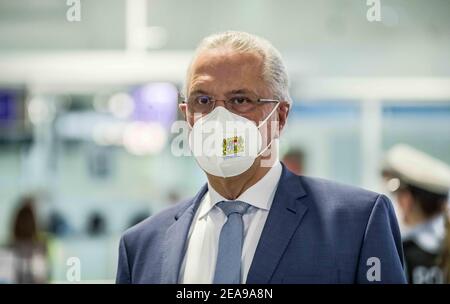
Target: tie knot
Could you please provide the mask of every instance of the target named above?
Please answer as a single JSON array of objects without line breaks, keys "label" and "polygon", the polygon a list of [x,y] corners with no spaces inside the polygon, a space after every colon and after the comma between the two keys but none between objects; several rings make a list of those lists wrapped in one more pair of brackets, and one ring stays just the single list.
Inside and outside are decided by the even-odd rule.
[{"label": "tie knot", "polygon": [[246,212],[250,205],[244,202],[240,201],[222,201],[218,203],[217,202],[217,206],[222,209],[222,211],[226,214],[227,218],[230,214],[235,213],[242,215]]}]

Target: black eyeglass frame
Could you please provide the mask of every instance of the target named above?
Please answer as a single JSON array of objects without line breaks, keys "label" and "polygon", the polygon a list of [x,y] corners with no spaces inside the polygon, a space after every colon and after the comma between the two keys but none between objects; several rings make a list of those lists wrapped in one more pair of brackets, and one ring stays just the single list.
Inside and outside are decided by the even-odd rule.
[{"label": "black eyeglass frame", "polygon": [[[276,103],[280,103],[283,101],[278,99],[259,98],[255,100],[253,100],[247,97],[244,97],[248,99],[253,103],[255,103],[255,105],[261,104]],[[213,104],[211,108],[211,112],[215,107],[215,103],[218,101],[223,101],[226,105],[228,102],[231,98],[227,100],[221,99],[216,99],[210,96],[206,95],[203,95],[209,97],[210,97]],[[184,97],[182,94],[178,94],[178,102],[181,103],[188,105],[188,98]]]}]

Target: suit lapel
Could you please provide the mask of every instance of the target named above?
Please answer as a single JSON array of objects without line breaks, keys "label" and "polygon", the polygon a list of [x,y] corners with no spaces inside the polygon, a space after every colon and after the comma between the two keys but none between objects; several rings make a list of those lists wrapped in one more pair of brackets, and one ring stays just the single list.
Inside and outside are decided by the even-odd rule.
[{"label": "suit lapel", "polygon": [[178,282],[178,274],[185,251],[186,243],[190,226],[196,211],[203,197],[207,190],[207,185],[204,185],[197,195],[188,203],[188,207],[183,209],[175,215],[175,221],[167,230],[165,238],[165,244],[163,248],[163,258],[161,278],[161,283],[170,283],[174,284]]},{"label": "suit lapel", "polygon": [[275,196],[259,241],[255,253],[247,278],[247,283],[252,284],[262,284],[269,283],[279,261],[288,245],[290,240],[300,223],[308,208],[301,198],[307,195],[300,182],[300,178],[289,171],[283,166],[282,173]]}]

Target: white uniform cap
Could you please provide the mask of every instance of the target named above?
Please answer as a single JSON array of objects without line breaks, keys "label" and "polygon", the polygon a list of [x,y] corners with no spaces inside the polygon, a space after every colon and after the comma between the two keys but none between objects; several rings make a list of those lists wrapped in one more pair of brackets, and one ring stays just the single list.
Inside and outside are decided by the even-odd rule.
[{"label": "white uniform cap", "polygon": [[430,192],[444,195],[448,194],[450,187],[450,168],[446,163],[412,147],[405,144],[398,144],[391,148],[387,153],[385,159],[384,167],[394,173],[404,182]]}]

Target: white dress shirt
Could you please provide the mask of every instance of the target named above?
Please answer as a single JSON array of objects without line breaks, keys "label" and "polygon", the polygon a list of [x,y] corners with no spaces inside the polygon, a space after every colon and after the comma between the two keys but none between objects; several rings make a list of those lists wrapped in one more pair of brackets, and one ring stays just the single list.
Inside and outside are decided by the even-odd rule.
[{"label": "white dress shirt", "polygon": [[[218,193],[208,183],[208,192],[205,193],[193,219],[188,236],[187,243],[187,249],[181,266],[178,283],[213,283],[218,250],[220,232],[227,219],[226,215],[223,212],[216,204],[221,201],[228,201]],[[244,238],[242,254],[241,275],[241,282],[245,283],[251,263],[273,200],[282,169],[280,162],[277,162],[266,174],[264,177],[238,197],[237,200],[250,204],[248,211],[243,215],[244,229]]]}]

